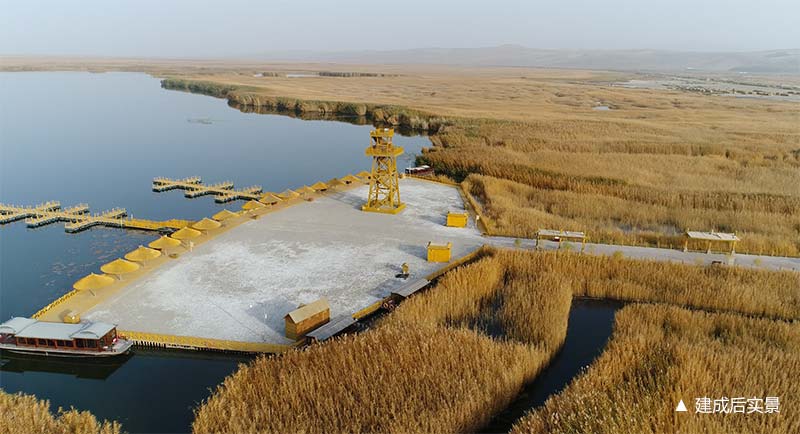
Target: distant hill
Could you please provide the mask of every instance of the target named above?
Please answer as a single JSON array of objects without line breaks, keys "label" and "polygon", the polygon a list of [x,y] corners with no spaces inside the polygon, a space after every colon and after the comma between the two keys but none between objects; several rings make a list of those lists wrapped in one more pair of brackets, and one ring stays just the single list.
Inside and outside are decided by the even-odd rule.
[{"label": "distant hill", "polygon": [[495,47],[473,48],[426,48],[399,50],[322,52],[300,51],[269,52],[256,57],[263,60],[307,61],[326,61],[342,63],[381,64],[419,64],[566,68],[638,71],[682,71],[693,69],[704,71],[778,73],[800,74],[800,49],[793,49],[741,52],[699,52],[656,50],[556,50],[536,49],[515,45],[504,45]]}]

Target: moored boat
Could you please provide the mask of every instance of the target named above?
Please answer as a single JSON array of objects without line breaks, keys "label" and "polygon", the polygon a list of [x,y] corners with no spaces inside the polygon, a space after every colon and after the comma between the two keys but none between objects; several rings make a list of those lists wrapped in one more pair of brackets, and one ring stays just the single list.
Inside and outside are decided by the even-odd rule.
[{"label": "moored boat", "polygon": [[94,322],[86,321],[76,324],[45,322],[30,318],[16,317],[10,320],[0,324],[0,350],[23,354],[69,357],[106,357],[124,354],[130,351],[133,342],[117,335],[116,325],[100,322]]}]

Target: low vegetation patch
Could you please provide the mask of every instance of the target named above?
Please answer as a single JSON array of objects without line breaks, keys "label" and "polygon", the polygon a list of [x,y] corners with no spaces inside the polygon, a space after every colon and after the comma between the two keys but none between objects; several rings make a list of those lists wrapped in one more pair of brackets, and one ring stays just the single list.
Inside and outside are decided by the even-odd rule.
[{"label": "low vegetation patch", "polygon": [[[800,382],[795,381],[794,373],[800,368],[800,325],[730,314],[712,314],[665,306],[631,305],[617,313],[614,334],[606,350],[590,368],[558,395],[549,399],[542,408],[529,414],[516,424],[511,433],[673,433],[800,433],[800,420],[797,416],[798,406],[793,397],[800,395]],[[695,413],[696,398],[755,398],[764,400],[769,396],[780,397],[779,413],[721,414]],[[674,409],[681,398],[686,404],[689,412],[676,414]],[[764,412],[766,404],[755,402]]]},{"label": "low vegetation patch", "polygon": [[118,422],[99,421],[89,412],[72,409],[65,411],[59,408],[56,415],[52,414],[49,409],[50,405],[48,401],[39,400],[34,396],[20,393],[14,394],[9,394],[0,389],[0,429],[0,433],[37,434],[43,433],[54,434],[120,434],[121,426]]}]

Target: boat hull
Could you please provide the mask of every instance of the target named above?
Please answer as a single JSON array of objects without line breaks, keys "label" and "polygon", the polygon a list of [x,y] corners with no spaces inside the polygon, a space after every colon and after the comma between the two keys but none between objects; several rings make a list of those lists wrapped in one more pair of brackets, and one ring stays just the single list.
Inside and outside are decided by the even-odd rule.
[{"label": "boat hull", "polygon": [[133,344],[129,341],[121,341],[114,345],[111,349],[102,351],[86,351],[63,349],[24,347],[18,346],[14,344],[0,344],[0,351],[6,351],[17,354],[32,355],[54,357],[87,358],[98,358],[113,357],[129,353]]}]

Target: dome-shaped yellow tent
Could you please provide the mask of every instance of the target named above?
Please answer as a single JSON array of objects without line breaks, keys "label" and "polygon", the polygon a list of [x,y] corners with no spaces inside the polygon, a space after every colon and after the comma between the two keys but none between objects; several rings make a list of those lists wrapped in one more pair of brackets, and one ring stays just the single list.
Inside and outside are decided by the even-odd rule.
[{"label": "dome-shaped yellow tent", "polygon": [[357,173],[357,175],[358,177],[363,179],[365,181],[370,180],[372,176],[370,172],[364,171]]},{"label": "dome-shaped yellow tent", "polygon": [[265,204],[273,205],[276,204],[282,200],[274,194],[269,192],[264,194],[260,197],[259,201]]},{"label": "dome-shaped yellow tent", "polygon": [[208,218],[204,218],[191,226],[192,228],[197,230],[206,231],[218,228],[222,225],[219,222]]},{"label": "dome-shaped yellow tent", "polygon": [[312,194],[316,192],[314,189],[308,186],[304,186],[296,190],[299,194],[304,195]]},{"label": "dome-shaped yellow tent", "polygon": [[147,245],[151,248],[162,250],[167,249],[165,248],[180,246],[181,242],[180,241],[166,236],[163,236]]},{"label": "dome-shaped yellow tent", "polygon": [[283,192],[279,194],[278,193],[278,197],[284,200],[286,200],[298,197],[300,194],[290,189],[288,189]]},{"label": "dome-shaped yellow tent", "polygon": [[327,181],[328,185],[332,187],[339,186],[344,184],[343,182],[336,178],[331,178],[331,179]]},{"label": "dome-shaped yellow tent", "polygon": [[321,182],[314,183],[311,187],[313,190],[318,191],[324,191],[328,189],[329,187],[328,185],[320,181]]},{"label": "dome-shaped yellow tent", "polygon": [[238,216],[239,215],[226,209],[223,209],[223,210],[217,213],[212,216],[213,219],[219,222]]},{"label": "dome-shaped yellow tent", "polygon": [[242,210],[250,211],[255,209],[264,208],[266,205],[255,200],[250,200],[242,206]]},{"label": "dome-shaped yellow tent", "polygon": [[194,229],[188,227],[184,227],[175,232],[170,235],[171,238],[178,240],[186,240],[196,238],[200,236],[201,232]]},{"label": "dome-shaped yellow tent", "polygon": [[138,262],[144,262],[160,257],[162,253],[158,250],[141,246],[138,247],[138,248],[126,254],[124,257],[126,260]]},{"label": "dome-shaped yellow tent", "polygon": [[92,273],[80,279],[73,284],[73,288],[77,290],[93,290],[102,288],[111,285],[116,281],[113,278],[104,274],[99,274]]},{"label": "dome-shaped yellow tent", "polygon": [[138,270],[140,267],[139,265],[133,262],[128,261],[124,259],[117,259],[102,266],[101,267],[101,271],[108,274],[121,275],[130,273]]},{"label": "dome-shaped yellow tent", "polygon": [[362,182],[362,180],[355,176],[351,174],[349,174],[344,177],[340,179],[340,180],[346,184],[348,184]]}]

